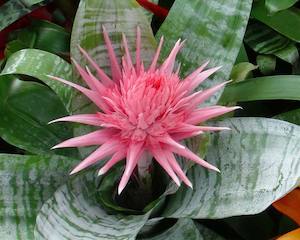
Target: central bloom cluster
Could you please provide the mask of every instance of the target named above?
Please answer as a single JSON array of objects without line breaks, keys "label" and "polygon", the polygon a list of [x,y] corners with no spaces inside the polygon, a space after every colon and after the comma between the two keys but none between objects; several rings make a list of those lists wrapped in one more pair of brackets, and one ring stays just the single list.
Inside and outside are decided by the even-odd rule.
[{"label": "central bloom cluster", "polygon": [[141,60],[141,37],[139,27],[137,31],[136,48],[136,56],[134,65],[129,49],[125,35],[123,35],[123,45],[125,54],[120,65],[106,31],[103,27],[103,34],[107,49],[111,67],[111,78],[107,75],[93,60],[83,48],[79,47],[80,51],[97,73],[97,77],[92,74],[88,67],[84,70],[74,59],[73,62],[89,89],[57,77],[48,76],[69,85],[81,92],[97,105],[101,111],[93,114],[83,114],[64,117],[51,122],[68,121],[96,126],[100,129],[88,134],[70,139],[58,144],[53,148],[70,147],[79,147],[95,145],[102,145],[76,166],[71,175],[107,157],[111,157],[100,170],[98,174],[105,174],[113,165],[126,158],[125,170],[120,182],[118,192],[121,193],[137,165],[150,155],[154,158],[176,183],[180,185],[180,179],[192,188],[192,184],[188,179],[175,158],[176,154],[191,160],[207,168],[218,171],[218,169],[205,161],[184,146],[180,141],[200,134],[206,131],[215,131],[227,129],[220,127],[199,126],[198,124],[212,118],[236,109],[238,107],[227,107],[221,106],[199,107],[203,102],[224,86],[226,82],[202,91],[194,92],[195,88],[202,82],[219,69],[218,67],[205,70],[208,61],[182,80],[178,77],[180,66],[174,72],[175,58],[183,44],[180,40],[176,42],[175,46],[161,66],[157,67],[157,63],[164,39],[161,38],[158,48],[149,67],[146,70]]},{"label": "central bloom cluster", "polygon": [[167,133],[177,132],[178,124],[184,122],[188,112],[184,105],[180,103],[182,96],[179,79],[177,75],[165,76],[158,71],[152,73],[144,72],[138,77],[133,74],[129,77],[122,76],[126,81],[122,81],[120,86],[117,85],[113,88],[108,90],[103,98],[107,104],[111,106],[113,110],[106,113],[98,113],[100,118],[103,123],[102,125],[106,127],[112,127],[120,130],[120,138],[124,141],[135,141],[133,142],[144,141],[147,146],[150,138],[164,137]]}]

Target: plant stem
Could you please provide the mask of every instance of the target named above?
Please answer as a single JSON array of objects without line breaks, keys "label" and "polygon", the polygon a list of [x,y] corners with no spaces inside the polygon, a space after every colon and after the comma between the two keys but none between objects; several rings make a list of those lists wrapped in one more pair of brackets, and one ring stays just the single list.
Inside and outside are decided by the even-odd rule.
[{"label": "plant stem", "polygon": [[151,170],[153,166],[152,165],[152,155],[150,155],[147,151],[147,153],[143,155],[143,157],[139,160],[138,165],[138,174],[141,185],[141,188],[148,192],[151,192],[152,184]]}]

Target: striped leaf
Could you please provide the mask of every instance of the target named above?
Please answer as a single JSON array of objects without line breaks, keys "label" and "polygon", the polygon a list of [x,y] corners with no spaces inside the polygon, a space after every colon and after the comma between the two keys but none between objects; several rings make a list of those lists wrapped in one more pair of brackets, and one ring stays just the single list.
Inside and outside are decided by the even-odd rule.
[{"label": "striped leaf", "polygon": [[231,84],[226,87],[222,96],[220,100],[221,103],[238,102],[248,101],[265,100],[281,99],[292,100],[300,100],[300,94],[299,96],[300,88],[300,76],[294,75],[278,75],[274,76],[259,77],[245,80],[246,81]]},{"label": "striped leaf", "polygon": [[65,158],[57,156],[28,156],[4,154],[0,154],[0,211],[0,225],[1,239],[28,240],[34,240],[33,232],[35,224],[35,218],[44,201],[46,201],[54,192],[58,186],[65,182],[69,169],[74,162],[72,159]]},{"label": "striped leaf", "polygon": [[4,140],[13,145],[32,153],[41,154],[60,154],[72,156],[77,153],[74,149],[52,150],[50,148],[65,139],[72,137],[72,130],[71,125],[65,124],[48,125],[48,122],[52,120],[67,114],[67,113],[63,105],[56,95],[46,86],[39,83],[26,81],[21,81],[17,79],[5,77],[0,78],[0,117],[0,135]]},{"label": "striped leaf", "polygon": [[3,4],[0,8],[0,17],[1,21],[0,22],[0,31],[2,30],[20,18],[29,13],[34,9],[41,5],[37,4],[43,2],[43,0],[25,0],[27,1],[21,0],[10,0]]},{"label": "striped leaf", "polygon": [[183,239],[190,240],[222,240],[223,238],[219,236],[218,235],[207,228],[199,224],[194,222],[193,220],[189,219],[182,218],[177,221],[176,224],[162,233],[156,236],[148,238],[141,238],[141,240],[179,240]]},{"label": "striped leaf", "polygon": [[224,132],[213,135],[212,143],[208,150],[207,161],[217,166],[221,171],[221,173],[212,172],[198,166],[194,166],[188,173],[188,177],[193,181],[194,189],[190,190],[185,187],[180,188],[176,194],[170,197],[169,202],[163,214],[166,217],[217,218],[222,218],[239,215],[255,214],[264,210],[276,200],[280,198],[298,185],[300,180],[300,127],[286,122],[272,119],[262,118],[232,118],[218,123],[217,125],[230,127],[232,131]]},{"label": "striped leaf", "polygon": [[[179,55],[178,60],[181,64],[181,72],[182,76],[186,75],[196,68],[205,61],[210,60],[210,66],[223,66],[221,70],[210,80],[208,80],[201,86],[206,88],[221,82],[228,80],[232,68],[241,46],[251,7],[252,1],[250,0],[241,1],[237,0],[225,0],[221,1],[215,0],[208,1],[202,0],[194,0],[184,1],[176,0],[173,5],[168,16],[158,31],[157,38],[163,35],[166,39],[165,46],[161,52],[164,57],[168,54],[171,48],[178,39],[188,39],[184,47]],[[216,103],[222,92],[218,92],[215,96],[210,99],[210,103]]]},{"label": "striped leaf", "polygon": [[72,72],[71,65],[60,57],[51,53],[40,50],[34,49],[25,49],[17,52],[13,54],[8,58],[3,70],[0,75],[1,76],[20,74],[25,75],[36,78],[42,81],[55,91],[68,110],[70,109],[70,105],[73,92],[71,88],[59,82],[50,79],[45,75],[49,75],[58,76],[67,79],[71,80]]},{"label": "striped leaf", "polygon": [[280,50],[281,50],[287,47],[291,42],[289,39],[279,34],[275,31],[265,25],[258,22],[250,23],[245,34],[244,40],[246,44],[258,53],[263,54],[273,54]]},{"label": "striped leaf", "polygon": [[264,2],[265,1],[256,1],[253,5],[252,11],[251,12],[251,16],[256,19],[263,23],[272,28],[279,33],[294,41],[299,42],[300,42],[300,28],[294,27],[300,25],[300,18],[299,9],[293,8],[292,8],[277,12],[277,13],[270,15],[265,7]]},{"label": "striped leaf", "polygon": [[113,215],[108,214],[102,207],[97,200],[97,194],[96,190],[97,184],[96,171],[89,171],[77,176],[58,189],[53,196],[43,206],[37,217],[35,233],[36,239],[41,239],[54,240],[58,239],[83,240],[111,240],[134,240],[136,236],[147,220],[150,213],[143,215],[123,215],[119,214]]},{"label": "striped leaf", "polygon": [[271,54],[276,56],[283,60],[292,64],[296,62],[299,57],[297,48],[294,42],[283,36],[279,34],[275,31],[265,25],[258,22],[255,22],[248,25],[244,40],[247,45],[255,51],[260,54]]}]

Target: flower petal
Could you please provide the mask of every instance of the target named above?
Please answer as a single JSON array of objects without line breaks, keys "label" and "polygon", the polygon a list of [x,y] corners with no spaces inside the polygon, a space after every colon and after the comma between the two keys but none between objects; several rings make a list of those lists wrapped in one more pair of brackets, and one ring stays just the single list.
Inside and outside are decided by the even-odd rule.
[{"label": "flower petal", "polygon": [[49,124],[57,122],[73,122],[85,124],[95,126],[101,126],[102,122],[103,123],[98,116],[98,114],[78,114],[80,115],[76,115],[68,116],[53,120],[48,123]]},{"label": "flower petal", "polygon": [[108,141],[102,145],[85,159],[81,162],[71,171],[70,175],[74,174],[86,168],[100,160],[112,154],[119,148],[121,147],[119,142],[115,140],[111,140],[109,141]]}]

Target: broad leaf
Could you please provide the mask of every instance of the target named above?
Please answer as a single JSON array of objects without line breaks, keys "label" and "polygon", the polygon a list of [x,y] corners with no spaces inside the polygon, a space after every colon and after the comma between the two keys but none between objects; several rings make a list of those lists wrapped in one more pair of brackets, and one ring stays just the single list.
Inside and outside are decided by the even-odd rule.
[{"label": "broad leaf", "polygon": [[300,76],[294,75],[276,75],[278,76],[273,76],[259,77],[251,79],[246,80],[238,83],[234,83],[227,86],[226,87],[220,100],[221,103],[236,102],[250,101],[263,100],[282,99],[293,100],[300,100],[300,94],[299,96],[300,88]]},{"label": "broad leaf", "polygon": [[264,2],[265,1],[258,1],[253,4],[252,12],[251,10],[251,16],[263,23],[267,25],[283,35],[294,41],[299,42],[300,42],[300,28],[294,27],[300,25],[300,18],[299,9],[293,8],[287,9],[276,13],[272,15],[270,15],[265,7]]},{"label": "broad leaf", "polygon": [[188,173],[188,177],[192,180],[194,187],[193,191],[183,186],[170,198],[163,215],[167,217],[216,218],[223,218],[231,216],[255,214],[264,210],[276,200],[280,198],[298,185],[300,181],[300,127],[286,122],[272,119],[262,118],[234,118],[219,122],[217,126],[224,126],[229,127],[233,130],[213,135],[212,142],[207,154],[207,161],[217,166],[222,171],[219,173],[209,171],[199,166],[194,166]]},{"label": "broad leaf", "polygon": [[219,236],[215,233],[207,228],[199,224],[194,222],[193,220],[189,219],[182,218],[177,221],[172,227],[166,230],[162,233],[156,236],[148,238],[140,238],[138,239],[145,240],[179,240],[183,239],[192,240],[222,240],[223,238]]},{"label": "broad leaf", "polygon": [[29,13],[34,9],[40,5],[37,4],[43,2],[43,0],[25,0],[27,1],[21,0],[10,0],[3,4],[0,8],[0,20],[1,18],[0,27],[0,31],[2,30],[23,16]]},{"label": "broad leaf", "polygon": [[96,171],[89,171],[77,176],[69,181],[55,192],[54,196],[45,203],[38,215],[36,224],[35,235],[36,239],[41,239],[54,240],[59,239],[82,240],[96,240],[100,239],[105,240],[134,240],[140,230],[147,220],[150,213],[143,215],[123,215],[119,214],[111,215],[104,210],[97,200],[97,184]]},{"label": "broad leaf", "polygon": [[300,125],[300,109],[294,109],[296,110],[292,110],[284,113],[279,114],[275,116],[274,117],[274,118],[282,120],[295,124]]},{"label": "broad leaf", "polygon": [[289,8],[295,4],[298,0],[279,0],[281,1],[275,0],[266,0],[265,3],[266,8],[272,13],[276,12]]},{"label": "broad leaf", "polygon": [[[158,31],[157,38],[161,36],[165,37],[165,46],[162,51],[162,56],[165,57],[179,38],[187,40],[177,59],[181,64],[181,75],[184,76],[194,70],[205,61],[210,60],[210,66],[217,66],[221,65],[222,69],[210,80],[205,81],[199,88],[206,88],[221,82],[227,81],[232,68],[241,46],[251,7],[252,0],[238,1],[240,0],[225,0],[221,2],[216,0],[209,1],[201,0],[194,0],[184,1],[176,0],[173,5],[168,16]],[[215,96],[210,99],[208,103],[216,103],[222,92],[218,92]]]},{"label": "broad leaf", "polygon": [[3,70],[0,75],[4,75],[19,74],[25,75],[36,78],[44,82],[52,88],[56,93],[62,101],[67,109],[69,111],[73,91],[71,88],[61,83],[54,80],[49,79],[46,75],[51,75],[56,76],[67,79],[71,79],[72,73],[71,65],[63,59],[56,55],[41,50],[33,49],[25,49],[17,52],[11,55],[8,59]]},{"label": "broad leaf", "polygon": [[64,124],[48,125],[48,122],[59,117],[66,115],[67,113],[63,105],[54,92],[46,86],[35,82],[22,81],[2,76],[0,80],[0,89],[2,89],[0,96],[0,136],[9,143],[27,151],[33,153],[42,154],[46,153],[51,154],[55,153],[67,155],[73,155],[77,152],[73,149],[51,150],[51,147],[68,138],[72,137],[72,130],[71,125]]},{"label": "broad leaf", "polygon": [[256,22],[248,25],[244,40],[246,44],[258,53],[263,54],[271,54],[276,56],[283,60],[292,64],[296,62],[299,57],[297,48],[294,42],[283,36],[279,34],[275,31],[261,23]]},{"label": "broad leaf", "polygon": [[33,231],[34,229],[36,216],[44,201],[46,201],[54,192],[58,186],[65,182],[68,172],[74,161],[70,159],[57,156],[28,156],[4,154],[0,154],[0,192],[0,225],[1,239],[28,240],[34,240]]},{"label": "broad leaf", "polygon": [[56,54],[65,55],[65,56],[69,53],[70,41],[70,33],[66,31],[63,27],[50,22],[38,20],[33,20],[31,25],[29,27],[20,29],[10,33],[10,41],[6,44],[5,55],[7,57],[16,52],[22,49],[29,48],[39,49]]}]

